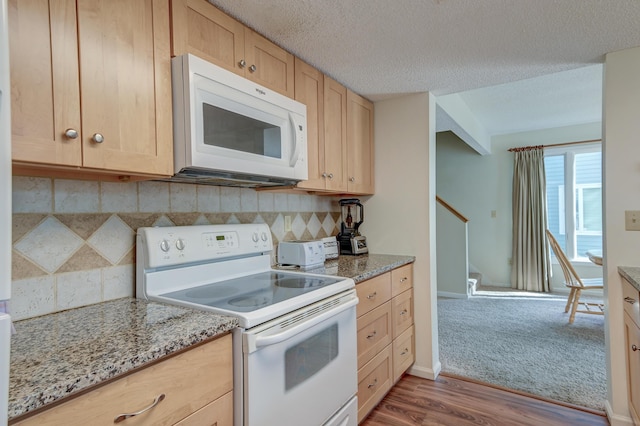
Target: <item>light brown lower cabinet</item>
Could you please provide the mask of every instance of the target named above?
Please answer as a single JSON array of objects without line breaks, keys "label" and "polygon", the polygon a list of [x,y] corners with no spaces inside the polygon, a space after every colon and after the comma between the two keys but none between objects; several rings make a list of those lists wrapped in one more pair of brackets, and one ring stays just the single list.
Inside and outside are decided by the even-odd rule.
[{"label": "light brown lower cabinet", "polygon": [[413,313],[413,265],[409,264],[357,284],[356,288],[360,301],[357,312],[358,347],[358,422],[362,421],[415,361],[415,345]]},{"label": "light brown lower cabinet", "polygon": [[623,280],[624,332],[627,369],[629,409],[632,419],[635,425],[640,425],[640,314],[640,292],[629,283]]},{"label": "light brown lower cabinet", "polygon": [[393,386],[392,376],[393,372],[392,350],[391,345],[388,345],[364,366],[358,371],[358,422],[362,421],[367,414],[371,411]]},{"label": "light brown lower cabinet", "polygon": [[412,325],[393,341],[393,380],[395,384],[398,381],[402,375],[413,363],[415,359],[415,345],[414,326]]},{"label": "light brown lower cabinet", "polygon": [[204,425],[233,426],[232,375],[232,348],[231,335],[228,334],[211,342],[203,344],[177,355],[149,366],[62,403],[40,413],[13,424],[24,426],[37,425],[41,426],[98,425],[114,425],[116,417],[143,410],[151,406],[154,400],[161,399],[155,406],[138,415],[127,418],[120,423],[125,426],[146,425]]}]

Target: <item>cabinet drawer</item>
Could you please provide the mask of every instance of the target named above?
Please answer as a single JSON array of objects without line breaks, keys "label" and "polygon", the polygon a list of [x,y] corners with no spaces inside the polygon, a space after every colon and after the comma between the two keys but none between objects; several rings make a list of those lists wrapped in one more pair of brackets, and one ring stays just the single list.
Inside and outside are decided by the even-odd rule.
[{"label": "cabinet drawer", "polygon": [[393,351],[393,383],[396,383],[408,368],[412,365],[415,360],[415,351],[414,328],[415,327],[411,326],[394,340],[392,345]]},{"label": "cabinet drawer", "polygon": [[202,345],[143,369],[77,397],[18,423],[20,425],[113,425],[116,417],[124,413],[132,413],[148,407],[158,395],[165,394],[165,398],[153,408],[141,415],[127,419],[125,425],[171,425],[200,409],[222,395],[232,390],[232,362],[231,335],[229,334],[212,342]]},{"label": "cabinet drawer", "polygon": [[623,295],[624,303],[623,301],[624,310],[631,318],[636,324],[640,326],[640,292],[623,278]]},{"label": "cabinet drawer", "polygon": [[413,290],[410,289],[392,299],[392,312],[393,324],[392,326],[393,338],[398,336],[413,324]]},{"label": "cabinet drawer", "polygon": [[215,401],[207,405],[176,424],[176,426],[233,426],[233,392],[228,392],[228,393],[219,398]]},{"label": "cabinet drawer", "polygon": [[359,302],[357,306],[357,318],[386,302],[391,298],[391,273],[386,273],[357,284],[356,287]]},{"label": "cabinet drawer", "polygon": [[360,368],[370,360],[383,348],[392,342],[392,330],[391,301],[386,303],[357,319],[357,324],[358,330],[357,335],[358,357],[358,368]]},{"label": "cabinet drawer", "polygon": [[413,287],[413,264],[409,264],[396,269],[391,271],[392,291],[392,297],[404,292],[409,289]]},{"label": "cabinet drawer", "polygon": [[358,422],[360,422],[378,403],[385,395],[392,386],[392,352],[391,345],[387,345],[381,352],[362,368],[358,372],[358,391],[357,395],[358,401]]}]

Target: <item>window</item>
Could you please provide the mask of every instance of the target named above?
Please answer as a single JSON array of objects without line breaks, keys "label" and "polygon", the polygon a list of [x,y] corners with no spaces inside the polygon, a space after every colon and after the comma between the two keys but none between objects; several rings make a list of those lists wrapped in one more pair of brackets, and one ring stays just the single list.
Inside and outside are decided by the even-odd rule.
[{"label": "window", "polygon": [[545,164],[547,200],[548,226],[569,258],[573,260],[587,260],[586,252],[595,249],[601,250],[602,246],[602,170],[601,147],[600,143],[565,146],[545,149]]}]

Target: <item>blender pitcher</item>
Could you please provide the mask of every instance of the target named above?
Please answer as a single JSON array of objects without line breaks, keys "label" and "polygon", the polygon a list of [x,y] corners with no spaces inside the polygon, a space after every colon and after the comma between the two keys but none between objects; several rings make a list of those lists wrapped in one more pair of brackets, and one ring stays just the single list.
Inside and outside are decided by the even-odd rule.
[{"label": "blender pitcher", "polygon": [[342,216],[341,230],[337,237],[340,247],[340,254],[354,255],[368,253],[368,248],[366,242],[366,237],[362,236],[359,231],[359,227],[363,223],[364,217],[364,209],[359,199],[351,198],[353,199],[343,199],[339,201],[341,208],[341,218]]}]

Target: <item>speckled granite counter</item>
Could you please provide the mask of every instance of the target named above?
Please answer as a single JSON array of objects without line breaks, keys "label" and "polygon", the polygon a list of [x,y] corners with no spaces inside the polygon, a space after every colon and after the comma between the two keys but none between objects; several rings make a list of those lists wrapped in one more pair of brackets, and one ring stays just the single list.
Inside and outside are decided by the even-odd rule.
[{"label": "speckled granite counter", "polygon": [[205,341],[236,327],[238,323],[235,318],[174,306],[165,305],[131,298],[126,298],[20,321],[15,323],[17,334],[12,337],[11,347],[10,381],[8,414],[10,419],[36,409],[67,396],[193,345]]},{"label": "speckled granite counter", "polygon": [[[336,259],[326,261],[323,267],[308,269],[304,271],[306,272],[352,278],[357,283],[371,278],[415,261],[415,256],[390,255],[376,254],[366,254],[354,256],[343,255]],[[282,268],[286,270],[291,268]]]},{"label": "speckled granite counter", "polygon": [[640,267],[635,267],[619,266],[618,269],[619,274],[625,278],[636,290],[640,291]]}]

